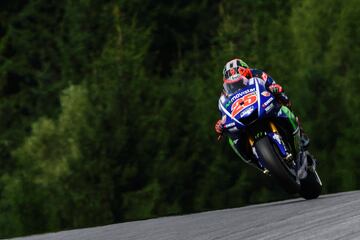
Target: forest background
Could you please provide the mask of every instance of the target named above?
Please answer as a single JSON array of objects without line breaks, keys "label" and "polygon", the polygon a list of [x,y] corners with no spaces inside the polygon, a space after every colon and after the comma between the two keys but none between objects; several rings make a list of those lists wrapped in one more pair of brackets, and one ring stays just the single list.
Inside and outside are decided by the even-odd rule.
[{"label": "forest background", "polygon": [[252,67],[264,70],[283,86],[292,100],[294,110],[301,118],[305,129],[311,138],[311,150],[319,160],[318,169],[324,184],[323,194],[358,189],[360,185],[360,152],[358,136],[360,129],[360,83],[360,6],[357,0],[302,0],[225,0],[170,1],[164,0],[87,0],[75,1],[35,0],[29,1],[5,0],[0,3],[0,238],[108,224],[132,220],[240,206],[292,197],[287,195],[265,176],[246,165],[235,155],[225,141],[217,141],[213,126],[218,117],[217,102],[222,86],[222,68],[226,61],[239,56]]}]

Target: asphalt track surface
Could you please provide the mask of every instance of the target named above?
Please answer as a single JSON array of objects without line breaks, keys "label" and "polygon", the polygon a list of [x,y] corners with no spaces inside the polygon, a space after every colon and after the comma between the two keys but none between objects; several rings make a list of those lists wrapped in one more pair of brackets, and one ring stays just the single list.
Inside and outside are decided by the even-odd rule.
[{"label": "asphalt track surface", "polygon": [[355,191],[321,196],[315,200],[296,199],[231,209],[206,212],[196,214],[168,217],[123,223],[99,227],[66,231],[41,235],[37,235],[16,239],[37,240],[58,240],[62,239],[91,240],[113,240],[117,239],[132,240],[246,240],[302,239],[333,240],[360,239],[360,191]]}]

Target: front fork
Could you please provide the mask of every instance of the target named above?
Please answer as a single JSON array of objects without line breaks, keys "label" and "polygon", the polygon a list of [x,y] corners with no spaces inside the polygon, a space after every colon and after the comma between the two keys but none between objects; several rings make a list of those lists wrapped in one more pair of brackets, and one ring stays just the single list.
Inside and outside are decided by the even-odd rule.
[{"label": "front fork", "polygon": [[280,150],[282,155],[283,155],[285,161],[289,163],[289,162],[293,161],[293,157],[292,155],[287,148],[287,147],[283,141],[280,135],[278,130],[275,125],[275,124],[270,121],[269,123],[271,131],[272,129],[272,136],[271,136],[274,140],[275,138],[275,142],[278,146]]},{"label": "front fork", "polygon": [[[294,164],[293,157],[293,156],[289,151],[284,143],[281,138],[278,130],[274,123],[273,124],[270,120],[269,122],[269,126],[272,132],[272,133],[269,134],[272,139],[270,140],[276,140],[274,141],[278,146],[279,151],[280,149],[280,153],[287,164]],[[248,141],[252,149],[253,153],[259,161],[259,162],[262,166],[261,161],[258,156],[255,148],[254,145],[255,140],[253,136],[251,135],[248,136]],[[263,165],[262,168],[263,173],[268,174],[269,172]]]}]

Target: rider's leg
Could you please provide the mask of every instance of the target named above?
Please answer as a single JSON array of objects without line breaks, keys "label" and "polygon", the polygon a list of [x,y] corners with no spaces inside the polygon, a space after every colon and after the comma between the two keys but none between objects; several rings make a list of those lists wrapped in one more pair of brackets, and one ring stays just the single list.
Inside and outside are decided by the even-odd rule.
[{"label": "rider's leg", "polygon": [[[308,137],[303,128],[300,121],[298,115],[296,118],[296,121],[299,127],[300,131],[300,136],[302,148],[305,150],[308,148],[310,141],[309,137]],[[277,96],[278,101],[283,105],[285,106],[295,115],[292,109],[292,105],[290,100],[286,94],[285,93],[281,93],[281,94]]]}]

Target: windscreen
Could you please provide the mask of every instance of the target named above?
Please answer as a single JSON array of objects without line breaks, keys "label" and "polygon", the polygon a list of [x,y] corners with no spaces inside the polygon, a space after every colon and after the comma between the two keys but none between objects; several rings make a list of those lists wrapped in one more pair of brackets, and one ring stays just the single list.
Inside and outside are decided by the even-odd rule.
[{"label": "windscreen", "polygon": [[224,83],[223,86],[226,93],[230,95],[243,88],[247,86],[248,85],[243,83],[245,82],[242,80],[239,81],[231,83]]}]

